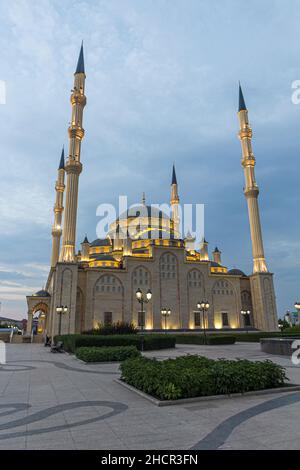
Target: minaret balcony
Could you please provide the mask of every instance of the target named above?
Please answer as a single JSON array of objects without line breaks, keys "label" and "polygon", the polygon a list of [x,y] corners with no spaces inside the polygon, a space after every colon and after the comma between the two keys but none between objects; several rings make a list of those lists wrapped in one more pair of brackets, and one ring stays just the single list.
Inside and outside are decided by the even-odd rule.
[{"label": "minaret balcony", "polygon": [[65,166],[65,171],[66,169],[67,174],[70,173],[80,174],[82,170],[82,165],[80,161],[73,159],[71,159],[69,158]]},{"label": "minaret balcony", "polygon": [[241,129],[239,133],[239,135],[240,139],[247,138],[252,138],[252,129],[250,127],[246,127],[242,129]]},{"label": "minaret balcony", "polygon": [[71,96],[70,100],[72,105],[79,104],[83,107],[86,105],[86,96],[82,93],[79,91],[74,91]]},{"label": "minaret balcony", "polygon": [[70,126],[68,129],[68,131],[70,139],[75,138],[82,140],[84,136],[84,130],[82,127],[78,126]]},{"label": "minaret balcony", "polygon": [[244,193],[246,197],[253,197],[257,198],[258,194],[259,194],[259,190],[258,186],[253,186],[249,188],[244,188]]}]

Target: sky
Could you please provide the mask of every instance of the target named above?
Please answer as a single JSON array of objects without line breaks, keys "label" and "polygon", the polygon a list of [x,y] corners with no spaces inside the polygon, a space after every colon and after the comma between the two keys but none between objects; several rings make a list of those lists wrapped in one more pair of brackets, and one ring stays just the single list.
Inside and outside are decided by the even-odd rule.
[{"label": "sky", "polygon": [[1,89],[6,88],[5,104],[0,104],[1,139],[0,176],[0,315],[21,318],[27,317],[26,296],[42,288],[47,280],[51,251],[51,227],[53,220],[54,188],[62,145],[68,146],[67,128],[71,117],[70,96],[80,45],[83,39],[85,53],[87,106],[84,111],[85,138],[82,145],[83,172],[80,176],[77,233],[78,248],[86,233],[91,241],[96,238],[97,206],[101,203],[117,204],[119,194],[127,195],[130,203],[138,202],[145,190],[147,203],[169,202],[172,163],[175,162],[181,203],[205,203],[205,234],[211,252],[216,245],[222,252],[223,265],[239,268],[249,274],[252,269],[251,246],[246,202],[243,192],[244,179],[241,164],[241,149],[237,134],[238,81],[241,81],[253,131],[253,148],[256,159],[256,176],[260,191],[259,200],[266,257],[269,268],[274,275],[279,317],[300,298],[300,236],[299,206],[300,106],[292,102],[292,83],[300,78],[300,53],[299,0],[271,0],[244,2],[237,0],[97,0],[0,0]]}]

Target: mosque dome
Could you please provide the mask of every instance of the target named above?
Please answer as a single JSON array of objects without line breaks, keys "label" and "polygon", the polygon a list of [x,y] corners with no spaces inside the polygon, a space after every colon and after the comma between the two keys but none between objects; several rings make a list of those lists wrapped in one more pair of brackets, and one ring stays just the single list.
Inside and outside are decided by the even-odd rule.
[{"label": "mosque dome", "polygon": [[[165,238],[174,239],[179,237],[179,234],[176,234],[174,230],[174,224],[169,215],[154,205],[137,204],[130,207],[127,211],[122,213],[110,226],[110,229],[108,235],[110,238],[114,238],[116,233],[129,233],[129,235],[132,240],[150,239],[161,239]],[[134,222],[136,218],[136,223]]]},{"label": "mosque dome", "polygon": [[91,242],[90,246],[93,247],[110,246],[111,244],[110,240],[109,238],[99,239],[99,238]]},{"label": "mosque dome", "polygon": [[246,274],[242,271],[238,269],[232,269],[228,271],[228,274],[231,275],[242,276],[246,277]]},{"label": "mosque dome", "polygon": [[47,291],[42,289],[43,290],[37,291],[37,292],[33,294],[33,296],[40,297],[50,297],[50,295]]}]

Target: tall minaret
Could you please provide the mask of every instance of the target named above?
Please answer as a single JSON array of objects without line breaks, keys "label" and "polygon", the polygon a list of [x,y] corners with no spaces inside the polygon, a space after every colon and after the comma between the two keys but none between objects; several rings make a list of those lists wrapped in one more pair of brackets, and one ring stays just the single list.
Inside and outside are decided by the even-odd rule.
[{"label": "tall minaret", "polygon": [[74,76],[74,88],[71,95],[72,114],[71,123],[68,130],[69,136],[69,153],[65,168],[67,175],[66,200],[65,205],[65,212],[63,234],[63,242],[60,257],[60,261],[65,262],[75,262],[75,257],[76,221],[77,217],[78,190],[79,176],[82,170],[82,165],[80,161],[81,146],[81,142],[84,136],[84,130],[82,126],[83,110],[86,104],[86,98],[84,93],[85,83],[84,57],[83,52],[83,43],[81,47],[76,70]]},{"label": "tall minaret", "polygon": [[175,237],[179,238],[180,236],[180,225],[179,204],[180,200],[179,198],[178,191],[178,187],[175,168],[175,165],[173,164],[172,174],[171,189],[170,205],[171,207],[171,220],[173,221],[174,227]]},{"label": "tall minaret", "polygon": [[253,273],[261,273],[268,272],[265,259],[264,252],[260,219],[258,201],[259,189],[256,182],[254,169],[255,163],[255,158],[252,151],[251,139],[252,137],[252,130],[249,124],[248,117],[248,112],[245,103],[241,87],[239,84],[239,104],[238,115],[240,127],[239,137],[241,141],[242,151],[242,165],[244,169],[245,183],[244,193],[247,200],[252,245],[253,261]]},{"label": "tall minaret", "polygon": [[62,232],[61,223],[62,225],[63,202],[63,195],[65,187],[64,183],[65,173],[64,148],[62,150],[60,162],[58,169],[58,176],[55,187],[56,193],[56,200],[54,208],[54,223],[52,229],[52,248],[51,263],[51,267],[55,267],[58,261],[59,255],[60,241]]}]

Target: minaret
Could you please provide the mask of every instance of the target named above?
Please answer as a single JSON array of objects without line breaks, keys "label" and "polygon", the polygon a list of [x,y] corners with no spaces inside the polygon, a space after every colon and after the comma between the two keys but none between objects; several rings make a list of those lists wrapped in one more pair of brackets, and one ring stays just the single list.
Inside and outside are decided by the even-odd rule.
[{"label": "minaret", "polygon": [[65,205],[65,211],[63,235],[63,243],[60,256],[60,261],[65,262],[75,262],[75,257],[76,222],[77,216],[78,190],[79,176],[82,170],[82,165],[80,161],[81,147],[81,142],[84,136],[84,130],[82,126],[83,114],[83,110],[86,104],[86,98],[84,93],[85,83],[84,57],[83,52],[83,43],[81,47],[76,70],[74,76],[74,88],[71,95],[72,114],[71,123],[68,130],[69,136],[69,153],[65,168],[67,175],[66,200]]},{"label": "minaret", "polygon": [[122,229],[121,230],[119,223],[116,228],[115,233],[113,233],[112,246],[113,244],[113,252],[118,252],[120,253],[123,249],[124,235]]},{"label": "minaret", "polygon": [[171,220],[173,221],[174,227],[175,237],[178,238],[180,237],[180,226],[179,205],[180,200],[179,198],[178,191],[178,187],[175,168],[175,165],[173,164],[172,176],[171,187],[171,196],[170,200],[171,212]]},{"label": "minaret", "polygon": [[60,242],[62,232],[61,223],[62,225],[63,202],[63,196],[65,187],[64,183],[65,173],[64,148],[62,150],[60,162],[58,169],[58,175],[55,187],[56,193],[56,200],[54,208],[54,223],[52,229],[52,248],[51,263],[51,267],[55,267],[58,261],[59,256]]},{"label": "minaret", "polygon": [[244,169],[245,183],[244,193],[247,201],[252,244],[253,264],[253,273],[261,273],[268,272],[265,259],[264,252],[260,219],[258,201],[259,189],[256,182],[254,169],[255,163],[255,158],[252,151],[251,139],[252,137],[252,130],[249,124],[248,117],[248,112],[245,103],[241,87],[239,84],[239,104],[238,115],[240,126],[239,139],[241,140],[242,152],[242,165]]},{"label": "minaret", "polygon": [[195,252],[195,248],[194,244],[196,239],[197,238],[192,236],[189,230],[188,231],[184,240],[185,244],[185,247],[187,251],[194,253]]},{"label": "minaret", "polygon": [[200,260],[203,261],[207,261],[209,260],[208,247],[208,243],[205,238],[203,238],[200,245]]},{"label": "minaret", "polygon": [[90,245],[88,240],[87,235],[86,235],[82,243],[81,244],[82,249],[81,250],[81,261],[88,261],[89,259],[89,247]]},{"label": "minaret", "polygon": [[217,248],[219,247],[215,247],[215,250],[213,252],[213,261],[219,264],[221,264],[221,251]]}]

